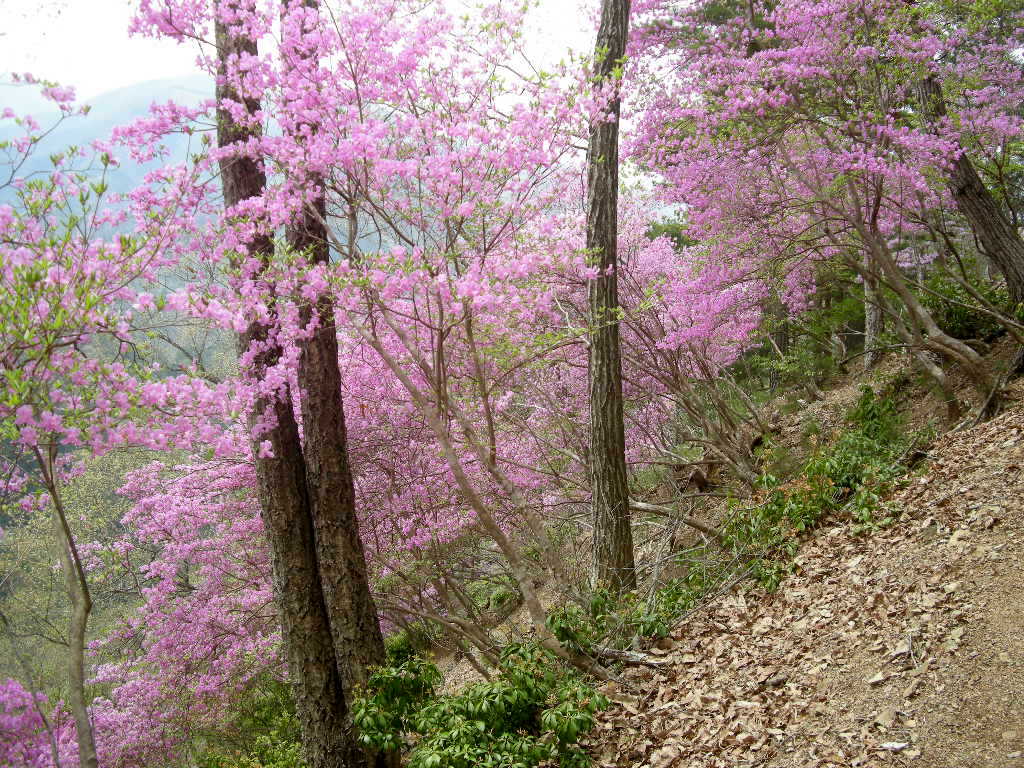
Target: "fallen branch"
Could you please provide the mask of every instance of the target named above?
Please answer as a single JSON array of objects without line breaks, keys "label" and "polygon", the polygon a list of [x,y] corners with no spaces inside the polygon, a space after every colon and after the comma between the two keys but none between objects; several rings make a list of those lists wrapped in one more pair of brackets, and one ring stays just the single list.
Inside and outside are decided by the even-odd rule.
[{"label": "fallen branch", "polygon": [[645,666],[657,669],[663,668],[670,665],[669,659],[656,659],[648,655],[638,652],[607,647],[598,647],[593,650],[595,656],[622,662],[629,665],[640,666]]}]

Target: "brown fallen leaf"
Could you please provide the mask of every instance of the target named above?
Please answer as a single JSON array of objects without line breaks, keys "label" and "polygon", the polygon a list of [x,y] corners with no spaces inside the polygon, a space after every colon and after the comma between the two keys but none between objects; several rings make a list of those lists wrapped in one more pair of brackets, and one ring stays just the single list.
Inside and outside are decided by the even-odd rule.
[{"label": "brown fallen leaf", "polygon": [[891,729],[898,719],[900,715],[899,711],[894,707],[884,707],[875,717],[874,722],[886,729]]}]

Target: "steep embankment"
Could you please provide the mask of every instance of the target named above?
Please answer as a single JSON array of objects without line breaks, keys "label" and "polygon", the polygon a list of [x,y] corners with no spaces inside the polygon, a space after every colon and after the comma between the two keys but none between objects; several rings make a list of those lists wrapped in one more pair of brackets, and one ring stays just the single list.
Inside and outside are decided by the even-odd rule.
[{"label": "steep embankment", "polygon": [[901,514],[894,526],[859,538],[846,523],[823,526],[801,549],[794,572],[773,595],[745,583],[693,616],[657,651],[669,665],[664,668],[631,670],[626,675],[640,695],[613,684],[605,687],[613,703],[590,740],[596,765],[668,767],[761,766],[1024,766],[1024,437],[1023,386],[1018,381],[1002,416],[972,429],[945,435],[930,449],[927,461],[890,501]]}]

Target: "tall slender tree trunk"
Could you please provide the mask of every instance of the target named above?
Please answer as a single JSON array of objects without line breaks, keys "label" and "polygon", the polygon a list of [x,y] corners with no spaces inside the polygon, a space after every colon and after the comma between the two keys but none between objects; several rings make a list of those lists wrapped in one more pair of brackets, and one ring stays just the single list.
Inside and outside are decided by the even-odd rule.
[{"label": "tall slender tree trunk", "polygon": [[[290,679],[295,696],[308,768],[338,768],[351,764],[345,700],[336,662],[325,600],[321,585],[302,447],[289,391],[282,391],[257,403],[253,423],[263,410],[272,410],[275,426],[255,439],[270,441],[273,457],[262,457],[254,450],[262,516],[271,550],[272,584],[280,619]],[[258,160],[241,155],[220,160],[225,206],[229,208],[265,192],[266,176]],[[256,42],[228,28],[218,18],[216,32],[220,68],[216,97],[243,103],[250,115],[259,110],[258,100],[236,92],[225,78],[229,60],[236,55],[257,53]],[[239,352],[253,354],[247,375],[258,381],[282,354],[271,325],[254,320],[238,338]],[[238,124],[226,109],[218,109],[218,143],[221,148],[243,143],[259,136],[259,127]],[[250,254],[267,265],[273,256],[273,244],[266,230],[249,243]]]},{"label": "tall slender tree trunk", "polygon": [[[321,294],[306,317],[316,319],[316,334],[304,344],[298,374],[304,430],[304,452],[320,569],[339,671],[346,691],[367,682],[369,667],[384,663],[385,653],[376,606],[370,593],[365,556],[356,513],[355,492],[348,450],[334,304],[329,296]],[[310,264],[327,264],[330,258],[323,179],[311,177],[306,184],[313,198],[286,233],[288,244],[295,251],[305,253]],[[320,0],[301,0],[306,7],[317,8]],[[310,55],[305,50],[297,55]],[[313,135],[318,128],[311,125]]]},{"label": "tall slender tree trunk", "polygon": [[[607,587],[616,592],[628,591],[636,587],[633,546],[629,509],[625,446],[617,281],[617,219],[619,155],[618,151],[620,101],[617,94],[608,107],[612,119],[596,121],[590,131],[587,188],[588,206],[586,246],[601,274],[588,283],[588,302],[591,326],[589,374],[590,424],[590,473],[594,527],[593,560],[593,582],[595,587]],[[605,87],[615,83],[616,70],[622,66],[628,32],[630,0],[603,0],[601,19],[595,51],[596,82]]]},{"label": "tall slender tree trunk", "polygon": [[91,595],[78,551],[68,525],[67,516],[58,485],[55,468],[56,450],[51,445],[44,456],[42,451],[37,450],[35,456],[53,506],[53,521],[55,537],[60,549],[60,562],[71,609],[71,614],[68,629],[68,702],[75,724],[80,768],[98,768],[98,760],[93,727],[90,719],[85,691],[85,648],[87,624],[92,607]]},{"label": "tall slender tree trunk", "polygon": [[[304,314],[304,321],[315,321],[315,334],[303,344],[298,373],[304,440],[303,449],[320,576],[334,648],[335,661],[346,700],[369,679],[369,667],[384,664],[385,651],[376,605],[372,599],[357,515],[354,483],[349,460],[334,303],[325,293]],[[329,264],[330,252],[326,221],[325,185],[322,178],[314,176],[303,180],[309,200],[285,232],[289,247],[305,256],[310,264]],[[364,753],[347,712],[348,764],[397,765],[398,755]],[[282,55],[296,57],[295,66],[303,71],[316,68],[316,50],[306,46],[305,40],[282,41]],[[291,0],[294,5],[316,10],[320,0]],[[307,134],[298,135],[314,136],[319,128],[314,123]]]},{"label": "tall slender tree trunk", "polygon": [[883,329],[884,317],[879,294],[879,281],[869,255],[865,257],[864,298],[865,326],[864,337],[864,348],[865,352],[863,366],[866,371],[875,367],[881,359],[880,344],[880,339]]},{"label": "tall slender tree trunk", "polygon": [[779,297],[772,297],[769,301],[765,311],[766,316],[770,319],[774,328],[770,334],[770,342],[777,356],[778,366],[772,366],[769,371],[769,389],[773,394],[782,383],[781,368],[789,351],[789,332],[787,311]]},{"label": "tall slender tree trunk", "polygon": [[[329,297],[321,296],[312,310],[317,322],[317,332],[303,347],[298,376],[303,417],[305,466],[315,532],[319,565],[339,670],[346,689],[365,683],[368,677],[367,668],[384,662],[384,645],[376,608],[370,592],[364,550],[356,514],[354,484],[349,460],[334,306]],[[326,232],[322,223],[325,202],[321,196],[313,205],[317,211],[286,231],[289,245],[298,251],[305,251],[313,263],[327,263],[329,256]]]}]

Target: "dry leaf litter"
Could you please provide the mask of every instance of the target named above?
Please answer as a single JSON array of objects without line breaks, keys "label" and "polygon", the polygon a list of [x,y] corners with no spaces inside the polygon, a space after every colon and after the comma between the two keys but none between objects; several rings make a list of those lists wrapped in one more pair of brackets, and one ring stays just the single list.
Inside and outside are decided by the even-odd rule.
[{"label": "dry leaf litter", "polygon": [[665,669],[630,669],[625,685],[607,684],[603,690],[613,701],[589,741],[595,764],[603,767],[742,766],[991,766],[1024,768],[1024,541],[1024,409],[1016,405],[1000,417],[967,431],[945,434],[930,450],[931,461],[922,475],[911,476],[893,499],[903,512],[894,526],[867,537],[855,537],[847,524],[821,528],[801,549],[794,572],[774,594],[743,584],[694,616],[652,651],[670,663]]}]

